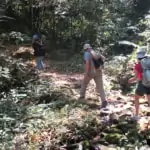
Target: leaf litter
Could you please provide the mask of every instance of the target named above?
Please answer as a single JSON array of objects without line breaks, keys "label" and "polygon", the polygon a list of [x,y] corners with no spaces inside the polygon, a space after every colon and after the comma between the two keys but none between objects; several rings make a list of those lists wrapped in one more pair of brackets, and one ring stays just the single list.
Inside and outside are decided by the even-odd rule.
[{"label": "leaf litter", "polygon": [[[92,80],[87,90],[87,99],[84,101],[78,101],[79,92],[83,75],[82,73],[75,73],[55,72],[47,69],[45,72],[38,74],[34,74],[30,65],[21,62],[24,60],[17,60],[13,59],[13,63],[6,69],[1,70],[3,73],[1,79],[6,90],[1,95],[1,104],[0,118],[1,146],[2,149],[7,149],[11,147],[16,150],[41,149],[55,149],[81,149],[85,148],[89,149],[104,148],[113,148],[118,146],[129,147],[130,144],[137,146],[139,143],[139,146],[146,145],[149,138],[149,131],[150,127],[149,124],[148,107],[145,101],[141,99],[141,105],[142,109],[141,114],[143,114],[142,118],[137,122],[132,121],[130,118],[133,114],[133,97],[122,94],[120,90],[112,90],[111,83],[112,78],[105,75],[104,78],[106,93],[108,97],[109,105],[107,109],[99,110],[100,103],[97,97],[95,89],[95,85]],[[17,72],[13,70],[13,68],[17,69]],[[59,68],[59,64],[57,63],[58,66],[55,68]],[[25,75],[21,73],[25,71]],[[4,61],[3,64],[5,66]]]}]

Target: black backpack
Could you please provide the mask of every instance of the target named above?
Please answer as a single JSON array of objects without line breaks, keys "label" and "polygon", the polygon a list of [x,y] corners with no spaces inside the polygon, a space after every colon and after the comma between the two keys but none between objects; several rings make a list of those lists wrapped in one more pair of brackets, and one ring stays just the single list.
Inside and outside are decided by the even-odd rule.
[{"label": "black backpack", "polygon": [[96,69],[100,68],[99,67],[104,65],[104,60],[103,62],[102,58],[96,59],[92,58],[95,68]]},{"label": "black backpack", "polygon": [[102,57],[99,57],[97,60],[90,51],[91,54],[93,63],[94,63],[95,69],[97,69],[102,66],[104,65],[104,59],[103,61]]}]

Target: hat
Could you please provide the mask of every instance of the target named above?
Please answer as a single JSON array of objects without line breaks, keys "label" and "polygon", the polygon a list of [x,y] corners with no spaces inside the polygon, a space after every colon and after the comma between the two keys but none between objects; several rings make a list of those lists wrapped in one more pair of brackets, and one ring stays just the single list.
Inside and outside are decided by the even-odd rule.
[{"label": "hat", "polygon": [[145,50],[141,47],[140,46],[137,50],[136,54],[136,58],[139,59],[144,58],[146,54]]},{"label": "hat", "polygon": [[34,41],[35,40],[39,38],[40,37],[36,34],[34,35],[33,36]]},{"label": "hat", "polygon": [[84,44],[83,48],[84,50],[89,49],[91,48],[90,44]]}]

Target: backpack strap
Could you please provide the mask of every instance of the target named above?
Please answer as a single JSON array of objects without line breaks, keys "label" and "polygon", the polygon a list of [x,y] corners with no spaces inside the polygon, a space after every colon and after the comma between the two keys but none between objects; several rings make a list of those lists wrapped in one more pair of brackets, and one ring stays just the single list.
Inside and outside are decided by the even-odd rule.
[{"label": "backpack strap", "polygon": [[140,62],[143,72],[145,68],[144,67],[142,59]]},{"label": "backpack strap", "polygon": [[103,59],[101,60],[105,61],[105,57],[101,54],[99,52],[98,58],[97,58],[93,55],[91,51],[90,50],[91,57],[94,59]]},{"label": "backpack strap", "polygon": [[90,61],[89,59],[90,63],[90,67],[91,66],[91,62],[93,58],[93,54],[92,56],[91,51],[87,51],[89,50],[85,51],[90,53]]},{"label": "backpack strap", "polygon": [[89,51],[90,55],[90,66],[92,66],[91,62],[93,62],[92,58],[93,59],[94,58],[92,52],[91,54],[91,50]]},{"label": "backpack strap", "polygon": [[146,56],[145,58],[144,56],[143,60],[142,58],[140,62],[143,70],[145,70],[146,69],[144,65],[144,60],[149,59],[150,59],[150,58]]},{"label": "backpack strap", "polygon": [[91,51],[89,51],[90,55],[91,55],[91,59],[94,59],[94,57]]}]

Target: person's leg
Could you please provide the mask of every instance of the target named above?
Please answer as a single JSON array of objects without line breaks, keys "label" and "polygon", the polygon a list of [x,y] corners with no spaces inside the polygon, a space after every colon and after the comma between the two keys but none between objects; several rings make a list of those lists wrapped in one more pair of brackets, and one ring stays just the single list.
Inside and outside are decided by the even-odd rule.
[{"label": "person's leg", "polygon": [[147,101],[149,106],[150,106],[150,87],[144,87],[145,89],[145,97]]},{"label": "person's leg", "polygon": [[35,58],[36,64],[36,69],[40,69],[40,58],[38,57]]},{"label": "person's leg", "polygon": [[39,69],[44,69],[43,58],[45,57],[42,56],[40,57],[39,58]]},{"label": "person's leg", "polygon": [[134,100],[135,106],[135,115],[138,116],[139,116],[139,102],[140,96],[136,94],[135,95],[135,102]]},{"label": "person's leg", "polygon": [[145,91],[145,90],[141,82],[142,81],[138,82],[136,87],[135,94],[135,102],[134,100],[135,106],[135,115],[138,116],[139,116],[139,101],[140,97],[144,95]]},{"label": "person's leg", "polygon": [[91,77],[87,75],[84,75],[84,76],[81,87],[80,92],[80,98],[85,98],[86,90],[89,83],[91,79]]},{"label": "person's leg", "polygon": [[149,107],[150,105],[150,94],[147,94],[145,95],[148,102]]},{"label": "person's leg", "polygon": [[94,80],[96,84],[96,88],[99,95],[101,99],[102,103],[102,107],[106,107],[107,103],[105,93],[103,84],[103,80],[102,71],[101,70],[97,70],[96,73],[96,78],[95,76]]}]

